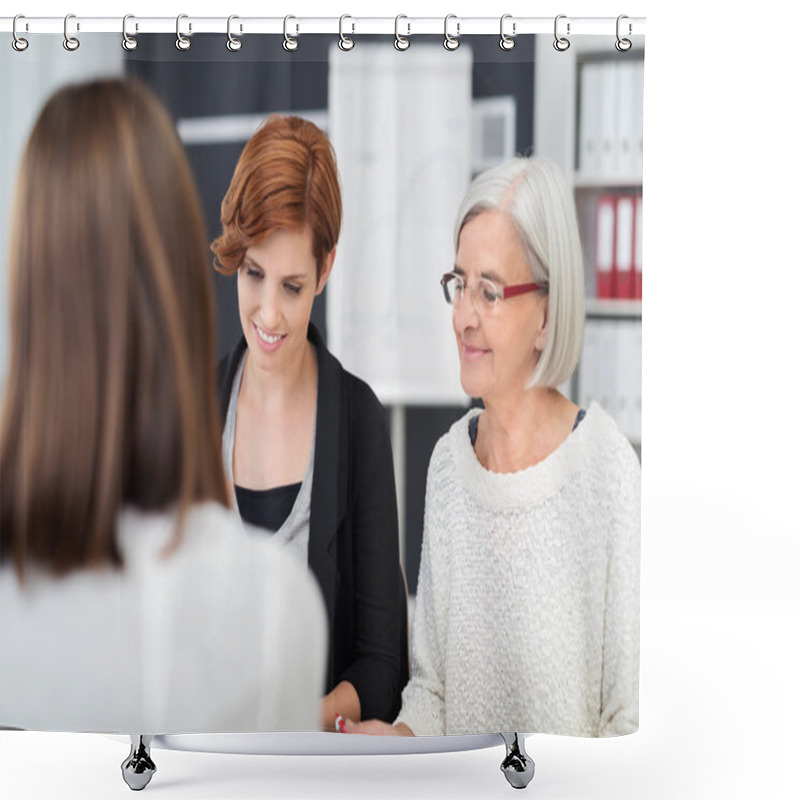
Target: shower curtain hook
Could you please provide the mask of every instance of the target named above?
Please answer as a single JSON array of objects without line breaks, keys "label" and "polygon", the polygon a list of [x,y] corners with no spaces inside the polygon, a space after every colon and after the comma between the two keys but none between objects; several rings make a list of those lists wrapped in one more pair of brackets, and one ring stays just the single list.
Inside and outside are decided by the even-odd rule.
[{"label": "shower curtain hook", "polygon": [[[225,45],[230,52],[238,52],[242,47],[242,41],[238,38],[232,35],[231,26],[232,21],[240,18],[236,15],[232,15],[228,17],[227,26],[227,32],[228,40]],[[240,34],[242,31],[242,27],[240,24]]]},{"label": "shower curtain hook", "polygon": [[[408,38],[404,37],[399,34],[399,21],[402,19],[407,19],[406,15],[402,14],[395,17],[395,38],[394,47],[399,51],[406,51],[410,46],[410,42]],[[410,23],[406,22],[407,30],[406,37],[411,35]]]},{"label": "shower curtain hook", "polygon": [[[176,20],[176,48],[182,51],[188,50],[191,45],[191,40],[182,35],[180,29],[180,24],[182,19],[188,18],[188,14],[179,14]],[[191,23],[189,23],[189,30],[191,33]]]},{"label": "shower curtain hook", "polygon": [[[621,15],[617,17],[616,26],[616,37],[615,48],[620,52],[626,52],[631,49],[632,43],[630,39],[621,37],[621,21],[629,19],[627,15]],[[630,22],[628,22],[628,35],[632,35],[632,26]]]},{"label": "shower curtain hook", "polygon": [[[287,30],[288,21],[297,19],[291,15],[287,15],[284,19],[283,31],[284,35],[283,48],[287,51],[295,51],[298,47],[299,44],[297,39],[289,36]],[[296,33],[299,33],[299,23],[296,26]]]},{"label": "shower curtain hook", "polygon": [[[24,15],[19,14],[14,17],[12,25],[12,33],[13,37],[12,42],[12,46],[16,52],[23,52],[29,45],[28,40],[19,36],[17,32],[17,23],[19,19],[25,19]],[[27,22],[26,24],[26,31],[27,29]]]},{"label": "shower curtain hook", "polygon": [[[354,45],[354,41],[351,37],[346,37],[343,32],[343,23],[345,19],[352,19],[351,15],[345,14],[340,17],[339,24],[339,33],[340,39],[338,43],[339,48],[343,51],[349,51],[353,49]],[[355,33],[355,24],[351,22],[351,33]]]},{"label": "shower curtain hook", "polygon": [[[560,14],[555,17],[554,28],[554,32],[555,40],[553,45],[556,50],[563,52],[570,48],[570,40],[565,37],[559,36],[558,29],[559,20],[568,18],[564,14]],[[567,21],[566,30],[567,37],[570,33],[570,23]]]},{"label": "shower curtain hook", "polygon": [[[136,49],[138,45],[137,39],[128,35],[127,30],[127,21],[130,19],[135,19],[134,15],[130,14],[126,14],[123,18],[122,27],[122,37],[121,47],[127,51],[132,51]],[[138,22],[135,26],[135,30],[138,31]]]},{"label": "shower curtain hook", "polygon": [[[443,46],[449,51],[454,51],[459,48],[460,42],[458,38],[460,35],[460,23],[455,14],[449,14],[445,17],[444,26],[444,37]],[[448,24],[450,19],[456,19],[456,36],[451,36],[448,31]]]},{"label": "shower curtain hook", "polygon": [[514,37],[516,34],[516,23],[512,21],[512,32],[511,36],[506,35],[504,31],[504,24],[506,19],[512,18],[512,14],[505,14],[501,16],[500,25],[500,40],[499,45],[502,50],[507,51],[514,49],[516,43]]},{"label": "shower curtain hook", "polygon": [[[67,14],[64,19],[64,38],[63,47],[70,52],[74,52],[80,45],[80,41],[75,37],[70,36],[68,32],[68,23],[70,19],[74,19],[77,15],[73,14]],[[76,30],[80,31],[79,23],[76,23]]]}]

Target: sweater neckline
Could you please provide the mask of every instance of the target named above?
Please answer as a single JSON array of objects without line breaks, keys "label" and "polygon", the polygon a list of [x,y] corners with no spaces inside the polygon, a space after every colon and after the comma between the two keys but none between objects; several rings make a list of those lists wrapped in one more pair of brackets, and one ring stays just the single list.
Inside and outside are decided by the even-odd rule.
[{"label": "sweater neckline", "polygon": [[598,426],[602,424],[603,410],[593,402],[588,408],[582,421],[553,452],[540,462],[517,472],[507,473],[494,472],[483,466],[475,453],[470,440],[469,431],[470,420],[483,413],[483,409],[472,409],[452,426],[449,437],[456,471],[464,486],[480,505],[499,511],[541,503],[559,491],[581,467],[585,462],[585,455],[588,442],[596,436]]}]

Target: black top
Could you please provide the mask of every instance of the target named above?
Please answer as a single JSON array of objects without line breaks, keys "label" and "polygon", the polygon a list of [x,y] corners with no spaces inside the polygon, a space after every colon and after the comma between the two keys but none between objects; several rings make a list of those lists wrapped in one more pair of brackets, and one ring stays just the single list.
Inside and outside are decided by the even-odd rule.
[{"label": "black top", "polygon": [[[318,582],[326,608],[329,631],[329,660],[326,681],[326,693],[346,679],[358,692],[362,719],[376,718],[393,723],[401,706],[401,692],[409,678],[409,666],[406,586],[399,558],[397,508],[389,427],[386,412],[368,385],[343,369],[339,361],[328,352],[313,324],[308,327],[308,338],[316,350],[318,375],[317,415],[309,529],[308,565]],[[247,346],[243,336],[233,351],[221,361],[218,374],[220,407],[224,423],[236,371]]]},{"label": "black top", "polygon": [[[476,441],[479,415],[476,415],[470,419],[468,427],[469,435],[471,443],[474,449]],[[586,414],[586,410],[581,408],[578,412],[572,430],[574,431],[585,416]]]},{"label": "black top", "polygon": [[236,500],[241,517],[246,523],[277,532],[289,516],[299,493],[302,483],[297,483],[265,490],[254,490],[235,485]]}]

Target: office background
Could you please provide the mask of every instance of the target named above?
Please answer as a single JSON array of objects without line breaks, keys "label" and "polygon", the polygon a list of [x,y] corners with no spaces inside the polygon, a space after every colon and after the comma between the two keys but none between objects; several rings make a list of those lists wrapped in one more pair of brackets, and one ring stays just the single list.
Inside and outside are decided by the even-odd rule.
[{"label": "office background", "polygon": [[[461,390],[450,312],[436,283],[453,264],[452,222],[471,177],[517,154],[537,153],[556,161],[575,193],[586,263],[587,316],[582,363],[562,390],[584,409],[597,400],[641,452],[642,111],[644,41],[628,53],[617,53],[613,36],[581,37],[566,54],[553,50],[550,35],[520,37],[513,51],[500,51],[494,36],[468,37],[457,52],[446,52],[438,36],[414,36],[414,48],[398,54],[388,36],[360,36],[353,52],[341,53],[335,36],[308,36],[294,54],[283,51],[281,36],[246,37],[242,51],[228,52],[223,34],[196,36],[189,50],[178,52],[173,34],[147,35],[135,51],[125,54],[115,33],[85,36],[79,53],[64,52],[59,34],[38,38],[29,52],[5,54],[3,133],[21,148],[32,117],[57,80],[104,73],[133,75],[149,85],[168,107],[187,150],[201,198],[209,240],[220,234],[220,205],[244,144],[269,113],[297,113],[328,131],[337,154],[344,200],[344,219],[332,279],[315,303],[312,320],[344,367],[368,382],[390,413],[400,521],[401,550],[411,596],[415,596],[421,547],[427,466],[434,445],[472,401]],[[242,336],[235,279],[212,271],[218,311],[218,357],[226,355]],[[16,147],[4,150],[0,200],[6,225],[10,211]],[[8,338],[1,336],[3,362]]]},{"label": "office background", "polygon": [[[736,16],[700,11],[688,2],[619,4],[575,0],[568,10],[575,15],[645,14],[648,18],[645,122],[648,223],[645,250],[648,272],[644,318],[643,533],[641,731],[633,737],[605,742],[533,736],[528,747],[537,763],[537,776],[526,791],[539,797],[690,798],[795,797],[797,785],[795,772],[799,605],[795,576],[799,559],[795,457],[800,448],[800,429],[791,405],[795,383],[796,310],[800,281],[794,237],[799,169],[791,90],[795,56],[775,31],[798,31],[798,10],[776,3],[751,4]],[[511,791],[498,773],[499,750],[454,755],[339,759],[267,759],[174,754],[165,765],[160,793],[170,797],[416,797],[501,797]],[[103,797],[122,789],[116,764],[124,754],[115,742],[80,734],[4,734],[0,734],[0,791],[12,797]],[[481,15],[502,13],[475,1],[452,6],[432,1],[406,4],[404,13]],[[84,3],[80,13],[101,15],[131,11],[114,3]],[[135,11],[158,16],[186,11],[166,3],[141,3]],[[332,14],[323,4],[306,1],[291,8],[292,13]],[[62,16],[68,9],[42,0],[36,12]],[[369,13],[369,3],[354,2],[336,12]],[[84,782],[72,791],[64,775],[84,772]],[[543,4],[536,14],[562,13],[558,4]],[[225,13],[248,11],[246,2]]]},{"label": "office background", "polygon": [[[175,119],[196,177],[210,239],[220,232],[219,209],[241,149],[258,124],[271,112],[299,113],[329,132],[337,152],[344,197],[344,222],[332,279],[314,306],[313,321],[346,368],[368,381],[390,413],[400,516],[401,551],[412,598],[416,590],[422,534],[427,465],[435,443],[471,402],[461,390],[449,312],[436,281],[453,263],[452,224],[471,176],[518,153],[535,152],[556,159],[576,193],[586,253],[589,308],[582,365],[564,391],[585,408],[596,399],[615,419],[637,449],[641,448],[641,305],[626,288],[624,300],[595,299],[596,213],[601,200],[627,202],[632,214],[625,232],[610,214],[611,237],[628,243],[628,275],[633,276],[633,208],[642,191],[641,151],[643,47],[624,55],[613,50],[613,35],[576,43],[571,53],[555,53],[548,36],[521,38],[512,52],[500,51],[493,36],[471,37],[456,54],[445,51],[437,37],[417,37],[410,52],[397,54],[387,37],[360,37],[354,53],[340,53],[335,37],[309,36],[295,54],[285,53],[279,36],[251,38],[240,53],[228,53],[221,35],[197,36],[187,52],[176,51],[173,34],[149,35],[144,46],[124,55],[115,34],[96,34],[85,39],[82,53],[65,53],[56,34],[18,58],[6,57],[7,106],[28,113],[47,95],[52,78],[77,69],[134,75],[154,89]],[[218,356],[226,355],[241,336],[235,280],[213,272],[219,317]],[[27,125],[8,116],[3,124],[20,142]],[[3,208],[10,209],[10,181],[3,179]],[[590,92],[582,91],[591,71],[600,79]],[[581,147],[588,138],[591,150],[603,158],[589,159]],[[623,138],[629,155],[625,164],[617,156]],[[595,108],[584,109],[586,96],[599,98]],[[16,166],[8,150],[8,173]]]}]

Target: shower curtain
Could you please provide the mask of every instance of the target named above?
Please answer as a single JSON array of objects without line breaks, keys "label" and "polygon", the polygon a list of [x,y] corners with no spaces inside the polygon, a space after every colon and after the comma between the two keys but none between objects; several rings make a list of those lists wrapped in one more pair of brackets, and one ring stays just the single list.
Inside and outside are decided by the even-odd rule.
[{"label": "shower curtain", "polygon": [[[59,35],[34,35],[24,53],[2,47],[2,149],[0,153],[0,225],[8,242],[16,172],[25,139],[43,102],[59,84],[102,76],[134,76],[155,91],[172,116],[193,168],[210,240],[220,233],[220,205],[243,145],[270,114],[294,114],[314,122],[332,141],[341,178],[344,218],[334,271],[327,289],[316,299],[311,318],[334,357],[375,391],[390,420],[400,524],[401,557],[408,585],[409,621],[413,620],[422,560],[427,469],[437,441],[478,402],[462,389],[450,315],[437,282],[455,266],[454,224],[460,201],[473,178],[515,156],[547,158],[562,172],[575,203],[583,253],[586,308],[580,364],[559,390],[582,409],[600,405],[641,459],[642,263],[643,211],[642,156],[643,36],[628,51],[614,35],[590,36],[556,48],[552,34],[517,36],[513,48],[498,47],[498,36],[458,36],[453,25],[444,48],[441,35],[414,35],[404,51],[390,35],[353,35],[353,49],[342,49],[339,35],[303,35],[296,50],[284,48],[285,36],[244,36],[242,49],[230,51],[225,34],[193,34],[190,49],[179,50],[173,34],[142,34],[136,50],[121,49],[119,34],[81,33],[79,50],[67,52]],[[617,664],[628,722],[616,732],[634,732],[638,723],[638,530],[618,564],[604,561],[596,569],[628,571],[613,619],[582,595],[573,605],[583,616],[562,620],[580,631],[568,643],[590,642],[586,647],[541,656],[572,674],[598,672],[587,680],[591,691],[568,701],[582,713],[610,690],[609,670]],[[218,319],[218,356],[228,353],[242,334],[234,282],[213,272]],[[509,719],[509,727],[531,732],[597,735],[600,729],[561,725],[558,709],[529,707]],[[0,311],[0,384],[5,392],[9,359],[8,254],[4,246],[0,267],[3,307]],[[512,586],[485,586],[467,599],[473,604],[490,594],[537,592],[516,577]],[[531,675],[558,688],[562,673],[541,676],[535,664],[514,664],[512,675]],[[475,686],[509,683],[501,664],[493,674],[476,674]],[[439,628],[432,659],[455,658],[445,647],[448,630]],[[506,696],[537,696],[536,686],[505,685]],[[412,680],[422,657],[412,635]],[[475,608],[461,602],[458,613],[470,619]],[[620,640],[609,638],[609,625],[623,627]],[[541,597],[540,615],[558,613]],[[517,629],[536,634],[536,620]],[[433,575],[437,591],[448,575]],[[497,620],[499,641],[503,630],[509,620]],[[495,732],[479,727],[461,733]],[[484,629],[474,638],[491,641]]]}]

